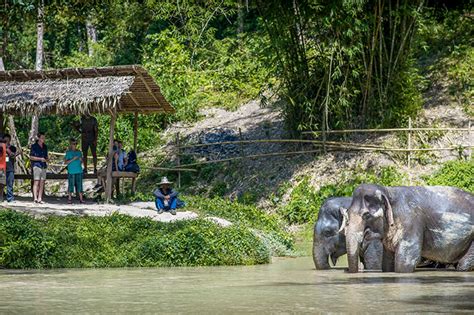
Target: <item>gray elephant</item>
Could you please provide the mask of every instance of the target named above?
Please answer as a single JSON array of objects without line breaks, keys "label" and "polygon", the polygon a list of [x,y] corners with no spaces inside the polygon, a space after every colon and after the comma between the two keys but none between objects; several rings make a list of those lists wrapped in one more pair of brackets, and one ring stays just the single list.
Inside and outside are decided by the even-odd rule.
[{"label": "gray elephant", "polygon": [[413,272],[422,256],[431,260],[451,264],[457,264],[457,270],[464,271],[474,270],[474,250],[473,246],[474,230],[474,195],[456,188],[436,186],[430,187],[386,187],[369,184],[364,184],[357,187],[353,194],[352,203],[348,209],[348,223],[346,229],[346,246],[348,254],[349,272],[358,272],[358,266],[359,250],[364,241],[364,231],[373,227],[383,235],[384,252],[383,257],[383,270],[399,272]]},{"label": "gray elephant", "polygon": [[[321,270],[330,268],[328,261],[329,256],[334,266],[338,258],[346,253],[346,242],[344,229],[345,223],[345,219],[343,215],[352,202],[352,198],[348,197],[338,197],[327,199],[320,208],[317,221],[314,226],[313,243],[313,259],[316,269]],[[379,270],[382,268],[383,248],[381,239],[381,235],[367,228],[364,234],[363,242],[361,245],[360,258],[366,270]]]}]

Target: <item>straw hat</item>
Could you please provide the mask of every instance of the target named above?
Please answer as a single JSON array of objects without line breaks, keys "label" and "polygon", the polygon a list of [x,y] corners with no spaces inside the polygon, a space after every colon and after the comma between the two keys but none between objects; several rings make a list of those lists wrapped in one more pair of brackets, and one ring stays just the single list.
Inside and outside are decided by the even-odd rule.
[{"label": "straw hat", "polygon": [[162,186],[160,185],[169,184],[167,185],[174,183],[170,181],[169,181],[166,176],[164,177],[162,177],[161,181],[158,185]]}]

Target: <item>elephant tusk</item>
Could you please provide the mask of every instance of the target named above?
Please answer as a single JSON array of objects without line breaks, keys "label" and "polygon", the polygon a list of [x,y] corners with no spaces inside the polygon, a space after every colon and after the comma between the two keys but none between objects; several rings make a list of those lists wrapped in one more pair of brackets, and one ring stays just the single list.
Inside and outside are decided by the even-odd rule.
[{"label": "elephant tusk", "polygon": [[344,212],[343,215],[343,219],[340,229],[339,228],[338,233],[340,233],[344,230],[347,225],[347,212]]}]

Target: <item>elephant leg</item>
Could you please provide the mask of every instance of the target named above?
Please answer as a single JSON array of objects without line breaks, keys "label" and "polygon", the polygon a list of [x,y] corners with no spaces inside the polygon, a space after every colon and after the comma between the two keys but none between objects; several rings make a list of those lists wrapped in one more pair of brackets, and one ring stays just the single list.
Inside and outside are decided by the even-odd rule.
[{"label": "elephant leg", "polygon": [[402,239],[399,244],[395,253],[395,272],[402,273],[409,273],[414,272],[417,265],[421,258],[421,247],[422,241],[420,237],[414,237],[409,239],[407,238]]},{"label": "elephant leg", "polygon": [[456,269],[459,271],[470,271],[474,270],[474,245],[472,242],[468,250],[465,255],[461,258],[458,264]]},{"label": "elephant leg", "polygon": [[394,253],[384,249],[383,255],[382,266],[382,271],[385,272],[394,272],[395,270]]}]

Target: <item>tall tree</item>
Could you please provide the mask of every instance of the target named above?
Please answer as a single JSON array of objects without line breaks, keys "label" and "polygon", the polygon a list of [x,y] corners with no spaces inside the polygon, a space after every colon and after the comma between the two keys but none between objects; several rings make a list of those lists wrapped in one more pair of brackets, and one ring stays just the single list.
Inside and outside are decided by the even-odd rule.
[{"label": "tall tree", "polygon": [[[44,11],[45,9],[44,0],[38,0],[37,15],[37,38],[36,55],[35,70],[40,71],[43,69],[44,55]],[[39,118],[37,115],[33,115],[31,125],[28,142],[30,146],[34,142],[39,130]]]},{"label": "tall tree", "polygon": [[97,42],[97,35],[96,22],[94,18],[94,14],[90,13],[87,18],[86,21],[87,44],[88,46],[88,57],[92,57],[94,53],[94,46]]}]

